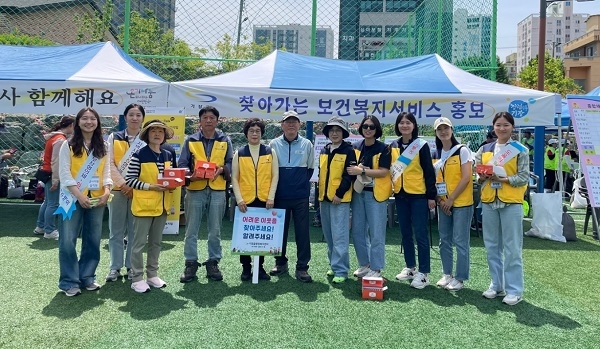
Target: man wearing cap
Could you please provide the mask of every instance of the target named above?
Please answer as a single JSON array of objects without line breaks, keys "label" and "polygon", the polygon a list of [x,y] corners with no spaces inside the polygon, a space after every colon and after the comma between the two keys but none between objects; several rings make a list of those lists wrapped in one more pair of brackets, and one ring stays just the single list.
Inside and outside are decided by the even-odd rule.
[{"label": "man wearing cap", "polygon": [[[216,130],[219,114],[218,110],[211,106],[205,106],[199,112],[201,130],[185,139],[178,165],[182,168],[187,168],[192,175],[186,193],[184,203],[186,219],[186,230],[184,242],[185,269],[180,278],[180,282],[185,283],[195,280],[198,267],[198,257],[197,244],[201,221],[205,211],[207,216],[208,230],[208,258],[204,263],[208,278],[214,281],[221,281],[223,277],[217,265],[222,257],[221,240],[221,223],[225,212],[227,183],[230,179],[231,163],[233,156],[232,144],[230,138],[221,131]],[[196,166],[199,161],[216,164],[216,171],[212,179],[199,176],[196,170]]]},{"label": "man wearing cap", "polygon": [[293,215],[297,253],[297,257],[295,277],[302,282],[312,282],[312,278],[308,273],[311,251],[309,229],[309,210],[310,180],[314,170],[314,151],[312,143],[307,139],[299,135],[300,121],[298,113],[294,111],[288,111],[283,114],[282,123],[283,134],[270,142],[270,147],[278,154],[279,172],[279,180],[275,198],[275,207],[286,210],[281,256],[275,257],[276,266],[269,273],[274,276],[282,275],[288,271],[288,259],[286,255],[286,251],[290,220]]},{"label": "man wearing cap", "polygon": [[552,191],[555,184],[556,179],[557,161],[556,153],[558,145],[558,140],[552,137],[548,142],[545,152],[544,157],[544,169],[545,173],[544,188],[548,191]]}]

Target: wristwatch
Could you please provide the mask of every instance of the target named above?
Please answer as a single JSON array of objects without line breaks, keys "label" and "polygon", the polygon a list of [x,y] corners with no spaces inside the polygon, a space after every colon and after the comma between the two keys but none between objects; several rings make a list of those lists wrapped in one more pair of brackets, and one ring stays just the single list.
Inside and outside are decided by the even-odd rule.
[{"label": "wristwatch", "polygon": [[366,175],[366,171],[363,167],[362,171],[362,175]]}]

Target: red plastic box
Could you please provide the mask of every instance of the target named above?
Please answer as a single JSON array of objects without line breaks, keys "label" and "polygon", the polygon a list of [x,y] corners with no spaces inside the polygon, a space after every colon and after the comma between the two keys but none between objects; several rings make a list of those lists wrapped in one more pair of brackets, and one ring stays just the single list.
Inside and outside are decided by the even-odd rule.
[{"label": "red plastic box", "polygon": [[178,178],[184,181],[187,170],[186,168],[168,168],[164,170],[163,177],[168,178]]},{"label": "red plastic box", "polygon": [[208,179],[212,179],[214,178],[216,173],[217,167],[216,163],[201,161],[197,161],[196,164],[195,169],[195,173],[194,178]]},{"label": "red plastic box", "polygon": [[383,292],[388,288],[383,286],[384,282],[384,279],[380,277],[366,277],[362,279],[362,299],[379,300],[383,300]]},{"label": "red plastic box", "polygon": [[164,186],[168,189],[176,189],[176,188],[184,185],[185,181],[179,178],[167,178],[163,177],[158,179],[158,184]]},{"label": "red plastic box", "polygon": [[476,167],[476,172],[479,174],[492,175],[493,173],[493,167],[492,165],[488,165],[478,164]]}]

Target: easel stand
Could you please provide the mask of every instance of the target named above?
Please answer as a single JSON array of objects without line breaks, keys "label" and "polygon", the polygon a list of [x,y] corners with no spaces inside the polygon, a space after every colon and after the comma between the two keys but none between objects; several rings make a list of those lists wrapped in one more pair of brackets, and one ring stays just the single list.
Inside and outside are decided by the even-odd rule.
[{"label": "easel stand", "polygon": [[260,261],[260,257],[261,256],[255,255],[252,256],[253,264],[252,284],[258,284],[259,270],[260,264],[259,266]]}]

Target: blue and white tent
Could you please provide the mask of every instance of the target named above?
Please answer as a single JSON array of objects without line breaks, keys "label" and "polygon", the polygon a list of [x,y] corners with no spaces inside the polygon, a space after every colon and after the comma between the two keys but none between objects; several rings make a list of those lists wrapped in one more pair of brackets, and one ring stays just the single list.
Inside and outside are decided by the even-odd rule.
[{"label": "blue and white tent", "polygon": [[243,69],[213,77],[172,83],[169,98],[169,107],[185,107],[188,114],[197,113],[198,109],[207,104],[215,105],[223,115],[228,116],[279,119],[286,110],[295,110],[307,120],[325,121],[334,116],[340,116],[351,122],[359,121],[368,114],[373,114],[385,123],[393,123],[400,111],[411,111],[417,117],[420,124],[432,124],[438,116],[450,117],[456,125],[491,125],[494,114],[501,111],[511,111],[520,126],[535,126],[552,125],[560,95],[516,87],[483,79],[459,69],[435,54],[409,58],[375,61],[345,61],[299,55],[277,50],[263,59]]},{"label": "blue and white tent", "polygon": [[102,114],[121,114],[127,104],[136,103],[147,107],[166,107],[169,83],[148,70],[128,56],[115,43],[108,42],[85,45],[42,47],[8,46],[0,44],[0,113],[75,113],[82,108],[88,106],[92,107]]}]

